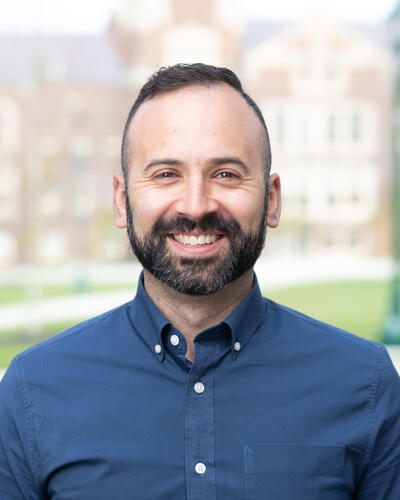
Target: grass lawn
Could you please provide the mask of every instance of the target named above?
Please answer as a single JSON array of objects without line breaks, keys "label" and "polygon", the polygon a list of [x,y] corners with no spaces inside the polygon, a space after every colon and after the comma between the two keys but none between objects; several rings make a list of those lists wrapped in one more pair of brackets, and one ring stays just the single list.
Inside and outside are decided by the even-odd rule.
[{"label": "grass lawn", "polygon": [[42,330],[38,335],[33,335],[28,333],[22,329],[7,330],[0,331],[0,369],[8,366],[11,360],[16,354],[41,341],[47,338],[55,335],[80,322],[78,321],[51,323],[44,325]]},{"label": "grass lawn", "polygon": [[380,331],[383,321],[387,313],[390,302],[390,290],[388,282],[374,281],[353,281],[351,282],[343,282],[312,284],[264,292],[264,296],[268,297],[275,301],[300,311],[319,320],[326,322],[366,338],[379,341]]},{"label": "grass lawn", "polygon": [[[379,341],[380,329],[384,318],[387,313],[390,298],[389,293],[389,286],[388,282],[366,281],[353,281],[304,285],[268,291],[264,291],[264,295],[275,301],[298,310],[315,318],[334,325],[363,337]],[[62,331],[79,321],[75,321],[68,323],[57,323],[45,325],[39,336],[34,337],[21,330],[7,331],[0,332],[0,367],[6,367],[15,354],[44,338]],[[106,290],[117,289],[117,287],[107,287]],[[60,286],[56,291],[61,292]]]},{"label": "grass lawn", "polygon": [[74,294],[81,293],[95,292],[110,291],[128,289],[135,289],[137,285],[136,283],[130,284],[90,284],[78,287],[79,286],[71,284],[59,285],[45,285],[37,290],[29,290],[25,287],[21,285],[8,286],[0,285],[0,306],[23,301],[29,297],[32,292],[38,293],[40,297],[46,298],[57,297]]},{"label": "grass lawn", "polygon": [[0,344],[0,367],[5,368],[8,366],[15,354],[24,350],[32,345],[33,342],[29,343],[18,343],[7,345]]}]

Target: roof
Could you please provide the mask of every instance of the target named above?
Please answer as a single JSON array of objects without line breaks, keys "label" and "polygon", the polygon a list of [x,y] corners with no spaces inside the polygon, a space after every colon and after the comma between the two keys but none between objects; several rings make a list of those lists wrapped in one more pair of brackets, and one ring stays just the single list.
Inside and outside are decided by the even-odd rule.
[{"label": "roof", "polygon": [[[301,25],[297,23],[274,23],[259,21],[255,22],[250,22],[246,28],[244,38],[244,50],[247,50],[265,41],[269,38],[273,37],[291,28],[297,28]],[[385,24],[362,24],[342,25],[338,24],[338,28],[342,27],[350,31],[357,33],[377,45],[383,48],[388,46],[388,43],[385,31]]]},{"label": "roof", "polygon": [[40,80],[63,81],[70,83],[78,83],[113,85],[123,84],[124,78],[124,68],[110,38],[105,35],[97,36],[83,36],[31,34],[0,34],[0,82],[7,83],[15,83]]},{"label": "roof", "polygon": [[275,36],[279,34],[283,31],[289,28],[295,26],[288,23],[274,23],[259,21],[254,22],[250,22],[246,27],[245,31],[243,44],[244,50],[251,48],[261,43],[267,39]]}]

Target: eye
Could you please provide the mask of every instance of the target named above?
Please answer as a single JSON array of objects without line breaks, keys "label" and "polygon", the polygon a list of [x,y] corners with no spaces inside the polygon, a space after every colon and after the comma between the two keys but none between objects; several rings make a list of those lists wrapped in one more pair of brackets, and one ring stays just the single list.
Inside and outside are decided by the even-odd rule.
[{"label": "eye", "polygon": [[172,170],[161,170],[157,172],[156,172],[152,175],[152,179],[154,182],[162,185],[174,183],[178,180],[179,176],[179,173]]},{"label": "eye", "polygon": [[215,173],[217,174],[214,176],[219,179],[235,180],[239,180],[240,178],[240,177],[237,173],[230,171],[224,171],[226,170]]},{"label": "eye", "polygon": [[156,175],[155,177],[160,178],[167,178],[176,177],[176,174],[174,172],[166,171],[164,172],[162,172]]}]

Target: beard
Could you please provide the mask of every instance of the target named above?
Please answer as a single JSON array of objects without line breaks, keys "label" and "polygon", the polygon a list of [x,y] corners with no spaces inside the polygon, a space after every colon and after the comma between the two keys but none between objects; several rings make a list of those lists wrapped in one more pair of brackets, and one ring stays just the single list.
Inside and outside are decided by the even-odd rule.
[{"label": "beard", "polygon": [[[127,227],[128,238],[133,252],[143,267],[156,278],[180,293],[193,296],[213,294],[240,277],[247,271],[253,267],[264,246],[266,234],[267,204],[266,202],[257,232],[245,232],[234,218],[225,218],[215,212],[207,214],[200,219],[196,220],[183,216],[177,216],[173,218],[160,218],[143,238],[139,238],[135,231],[131,207],[128,196],[126,199]],[[174,256],[169,253],[166,240],[171,233],[187,233],[196,229],[202,232],[215,233],[222,233],[230,244],[215,256],[206,257],[196,256],[195,258]]]}]

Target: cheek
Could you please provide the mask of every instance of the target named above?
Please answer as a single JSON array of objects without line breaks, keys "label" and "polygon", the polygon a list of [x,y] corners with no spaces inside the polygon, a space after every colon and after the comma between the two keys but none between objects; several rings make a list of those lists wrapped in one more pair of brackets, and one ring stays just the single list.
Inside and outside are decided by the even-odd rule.
[{"label": "cheek", "polygon": [[131,199],[132,209],[135,226],[135,229],[139,232],[145,232],[152,228],[152,227],[159,218],[163,216],[168,209],[171,200],[159,193],[157,196],[146,194],[142,192],[140,193],[133,193]]},{"label": "cheek", "polygon": [[232,200],[226,208],[228,209],[230,214],[236,219],[243,228],[254,230],[258,228],[264,209],[264,200],[256,196],[240,196]]}]

